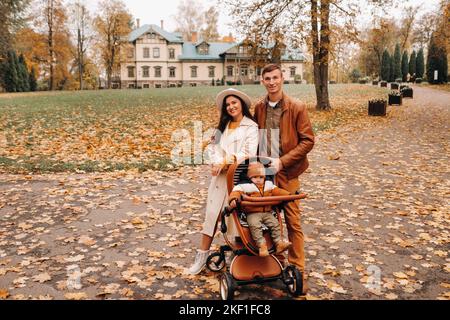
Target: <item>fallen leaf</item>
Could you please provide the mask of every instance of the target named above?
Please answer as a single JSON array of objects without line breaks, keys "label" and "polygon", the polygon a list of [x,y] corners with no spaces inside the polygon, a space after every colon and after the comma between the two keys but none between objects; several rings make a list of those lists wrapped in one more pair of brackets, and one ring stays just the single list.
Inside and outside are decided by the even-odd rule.
[{"label": "fallen leaf", "polygon": [[79,292],[81,293],[67,293],[65,294],[65,298],[69,300],[83,300],[88,299],[87,294],[83,292]]}]

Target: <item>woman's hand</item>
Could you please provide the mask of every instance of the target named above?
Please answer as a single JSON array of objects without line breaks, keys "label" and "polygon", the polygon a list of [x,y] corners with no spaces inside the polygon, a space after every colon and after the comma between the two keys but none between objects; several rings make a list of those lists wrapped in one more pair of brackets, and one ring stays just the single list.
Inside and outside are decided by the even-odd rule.
[{"label": "woman's hand", "polygon": [[234,199],[230,202],[229,207],[232,209],[236,208],[237,204],[236,203],[236,199]]},{"label": "woman's hand", "polygon": [[221,172],[223,168],[223,165],[212,165],[211,170],[211,174],[212,176],[216,176],[220,175]]}]

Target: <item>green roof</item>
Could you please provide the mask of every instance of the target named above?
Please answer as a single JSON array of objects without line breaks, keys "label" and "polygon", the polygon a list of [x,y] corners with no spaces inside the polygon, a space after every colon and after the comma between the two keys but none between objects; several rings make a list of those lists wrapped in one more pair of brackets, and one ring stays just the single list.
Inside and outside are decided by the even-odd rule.
[{"label": "green roof", "polygon": [[233,47],[236,46],[236,43],[222,43],[208,42],[209,46],[209,55],[201,55],[197,53],[197,47],[198,43],[186,42],[183,44],[182,55],[178,57],[181,60],[222,60],[221,54]]},{"label": "green roof", "polygon": [[144,34],[152,31],[158,34],[164,38],[169,42],[176,43],[183,43],[182,39],[179,35],[165,31],[156,25],[152,24],[150,25],[145,25],[131,32],[128,39],[130,42],[134,42],[136,40]]},{"label": "green roof", "polygon": [[[181,60],[222,60],[221,55],[230,49],[241,44],[242,42],[229,43],[219,42],[205,42],[209,45],[209,55],[201,55],[197,53],[197,46],[206,41],[201,39],[195,43],[189,42],[183,42],[181,33],[173,33],[163,30],[158,26],[153,24],[145,25],[131,32],[128,37],[128,42],[133,42],[143,35],[149,32],[157,33],[171,43],[177,43],[182,44],[182,55],[178,57]],[[284,54],[281,59],[283,61],[306,61],[305,57],[302,52],[295,50],[290,50]]]}]

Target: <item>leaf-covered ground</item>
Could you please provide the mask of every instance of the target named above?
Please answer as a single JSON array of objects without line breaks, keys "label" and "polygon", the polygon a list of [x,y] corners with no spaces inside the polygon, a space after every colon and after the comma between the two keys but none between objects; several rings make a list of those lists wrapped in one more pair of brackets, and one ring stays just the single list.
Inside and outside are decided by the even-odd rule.
[{"label": "leaf-covered ground", "polygon": [[[301,177],[302,189],[310,197],[302,203],[302,220],[306,238],[307,270],[310,289],[307,299],[450,299],[449,222],[450,218],[449,195],[450,93],[416,87],[415,100],[406,100],[402,107],[389,107],[387,118],[358,117],[349,123],[318,133],[316,145],[310,156],[311,168]],[[187,276],[182,271],[193,262],[194,250],[198,243],[209,181],[207,167],[199,166],[164,172],[150,170],[140,174],[138,169],[111,173],[19,175],[2,174],[0,185],[0,299],[219,299],[217,275],[206,271],[197,276]],[[237,299],[290,299],[281,282],[263,286],[253,285],[239,289]],[[219,236],[215,242],[216,247],[223,242]]]},{"label": "leaf-covered ground", "polygon": [[[214,98],[223,87],[187,88],[138,90],[121,90],[19,94],[0,94],[0,172],[13,173],[100,172],[134,169],[142,171],[149,169],[172,170],[173,166],[171,162],[171,151],[178,142],[171,139],[174,132],[180,129],[187,129],[193,136],[194,122],[201,121],[203,132],[217,124],[218,112],[214,105]],[[316,112],[313,104],[315,95],[314,87],[310,85],[290,85],[285,87],[290,94],[303,100],[308,103],[315,131],[319,132],[365,116],[368,98],[385,97],[387,90],[375,87],[359,85],[337,85],[330,88],[334,108],[332,112]],[[263,86],[244,86],[239,88],[246,92],[255,100],[263,96],[265,92]]]}]

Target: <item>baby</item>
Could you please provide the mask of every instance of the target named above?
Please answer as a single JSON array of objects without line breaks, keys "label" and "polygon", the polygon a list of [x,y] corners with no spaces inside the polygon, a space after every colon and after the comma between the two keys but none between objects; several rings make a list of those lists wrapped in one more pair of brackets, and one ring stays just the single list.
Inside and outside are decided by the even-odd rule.
[{"label": "baby", "polygon": [[[276,248],[276,253],[280,253],[288,249],[291,243],[281,239],[281,229],[278,219],[274,217],[272,207],[270,206],[259,206],[257,207],[250,207],[246,208],[247,217],[247,221],[253,238],[257,243],[259,250],[259,256],[264,257],[268,256],[269,254],[265,238],[263,237],[262,222],[268,227]],[[236,208],[236,200],[240,198],[242,194],[253,197],[283,196],[291,194],[289,192],[276,186],[270,181],[266,181],[265,168],[260,162],[253,162],[248,167],[247,175],[253,183],[240,184],[234,187],[229,197],[229,203],[231,208]]]}]

